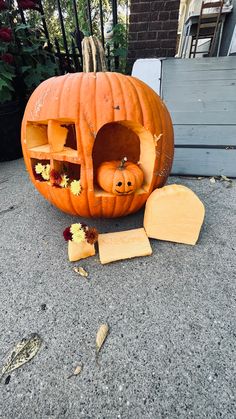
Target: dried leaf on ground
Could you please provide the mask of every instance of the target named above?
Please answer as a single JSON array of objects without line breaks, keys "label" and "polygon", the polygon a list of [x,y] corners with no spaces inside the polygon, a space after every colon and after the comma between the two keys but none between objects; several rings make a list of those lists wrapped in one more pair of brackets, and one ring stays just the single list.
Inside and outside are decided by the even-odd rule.
[{"label": "dried leaf on ground", "polygon": [[212,177],[211,176],[210,181],[212,184],[216,183],[216,181],[214,177]]},{"label": "dried leaf on ground", "polygon": [[223,181],[232,182],[232,180],[226,176],[225,175],[221,175],[221,180]]},{"label": "dried leaf on ground", "polygon": [[108,324],[102,324],[99,328],[96,337],[96,351],[98,354],[105,341],[109,332],[109,328]]},{"label": "dried leaf on ground", "polygon": [[83,267],[75,267],[73,268],[74,272],[75,272],[84,277],[88,277],[89,274],[88,273]]},{"label": "dried leaf on ground", "polygon": [[37,353],[41,346],[42,342],[42,340],[39,335],[35,334],[33,334],[28,338],[24,338],[18,343],[16,345],[11,352],[8,358],[8,359],[2,369],[2,373],[1,377],[16,369],[20,367],[31,360]]},{"label": "dried leaf on ground", "polygon": [[68,379],[74,376],[76,376],[80,374],[83,368],[83,365],[78,365],[75,369],[73,373],[68,377]]}]

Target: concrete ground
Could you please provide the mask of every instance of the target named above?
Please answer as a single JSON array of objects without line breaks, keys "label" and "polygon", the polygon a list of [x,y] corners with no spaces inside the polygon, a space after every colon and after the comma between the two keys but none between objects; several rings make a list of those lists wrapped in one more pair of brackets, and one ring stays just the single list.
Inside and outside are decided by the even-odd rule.
[{"label": "concrete ground", "polygon": [[[152,240],[153,256],[128,260],[102,266],[99,262],[98,255],[81,263],[72,264],[67,261],[67,246],[62,237],[62,230],[71,223],[80,220],[60,212],[40,196],[28,179],[22,160],[0,163],[1,214],[0,259],[0,363],[2,367],[7,353],[18,341],[34,332],[38,333],[43,340],[42,348],[32,361],[12,373],[8,385],[3,379],[0,385],[0,419],[66,418],[71,419],[90,418],[103,419],[215,418],[236,419],[235,392],[235,376],[236,298],[235,289],[236,267],[236,187],[217,180],[213,185],[208,178],[201,179],[187,178],[170,178],[168,183],[180,183],[193,189],[206,205],[206,217],[199,242],[195,247]],[[143,211],[122,219],[89,221],[102,232],[124,230],[142,226]],[[96,365],[94,348],[96,332],[102,322],[109,322],[110,334],[100,354],[100,366]],[[74,265],[84,267],[90,274],[89,280],[80,277],[73,270]],[[79,363],[83,363],[84,368],[80,376],[67,378]]]}]

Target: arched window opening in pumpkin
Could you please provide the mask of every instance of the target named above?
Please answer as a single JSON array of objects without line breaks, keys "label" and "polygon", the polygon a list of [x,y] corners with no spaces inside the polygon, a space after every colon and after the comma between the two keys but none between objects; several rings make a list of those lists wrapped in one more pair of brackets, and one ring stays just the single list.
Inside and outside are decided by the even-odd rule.
[{"label": "arched window opening in pumpkin", "polygon": [[150,189],[155,162],[156,157],[155,152],[155,143],[152,134],[140,124],[132,121],[119,121],[106,124],[99,130],[95,140],[92,156],[93,160],[95,189],[95,193],[98,197],[100,194],[104,195],[104,191],[110,194],[121,195],[134,193],[138,194],[147,193]]}]

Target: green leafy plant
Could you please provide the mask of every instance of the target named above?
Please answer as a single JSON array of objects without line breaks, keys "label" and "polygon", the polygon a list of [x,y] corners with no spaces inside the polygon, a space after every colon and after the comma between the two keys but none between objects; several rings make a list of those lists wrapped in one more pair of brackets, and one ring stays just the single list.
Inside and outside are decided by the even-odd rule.
[{"label": "green leafy plant", "polygon": [[[56,74],[57,74],[57,64],[53,55],[48,49],[47,42],[43,32],[40,28],[33,28],[28,24],[23,24],[18,9],[12,1],[0,0],[0,103],[2,103],[20,98],[26,99],[37,86],[44,80]],[[25,11],[34,9],[34,13],[38,13],[37,0],[19,0],[18,3]]]},{"label": "green leafy plant", "polygon": [[[125,72],[127,51],[127,18],[128,12],[127,7],[127,0],[119,0],[118,17],[118,23],[113,29],[113,38],[104,42],[110,51],[111,63],[111,70],[115,70],[114,59],[117,56],[119,60],[119,67],[118,71]],[[51,39],[57,38],[59,45],[62,50],[64,49],[60,23],[58,16],[57,2],[54,0],[44,1],[44,13],[47,24],[49,34]],[[69,46],[71,37],[75,39],[75,22],[73,4],[72,0],[60,0],[65,31]],[[76,0],[79,24],[79,28],[82,36],[91,36],[88,15],[88,0]],[[102,39],[100,13],[100,4],[99,0],[90,1],[93,35],[97,36],[100,41]],[[102,2],[103,22],[105,26],[112,18],[112,11],[111,2],[108,0],[103,0]],[[29,20],[31,27],[39,26],[39,14],[30,11]]]},{"label": "green leafy plant", "polygon": [[114,70],[114,61],[115,57],[119,57],[119,68],[118,68],[120,72],[125,73],[126,65],[126,59],[128,50],[127,41],[127,34],[126,27],[124,23],[119,23],[113,27],[113,36],[109,41],[108,39],[107,44],[110,48],[110,54],[113,59],[112,62],[112,68],[110,69]]}]

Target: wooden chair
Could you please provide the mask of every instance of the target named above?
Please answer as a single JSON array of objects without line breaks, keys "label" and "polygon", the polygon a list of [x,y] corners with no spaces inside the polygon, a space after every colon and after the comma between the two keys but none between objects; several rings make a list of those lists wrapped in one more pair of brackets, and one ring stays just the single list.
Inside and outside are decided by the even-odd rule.
[{"label": "wooden chair", "polygon": [[[220,19],[224,2],[224,0],[219,1],[215,2],[204,1],[202,2],[200,14],[197,27],[196,34],[192,36],[191,44],[190,49],[189,58],[195,58],[196,54],[205,54],[208,56],[212,56],[215,49],[218,32],[220,25]],[[210,39],[210,45],[208,51],[197,51],[198,43],[198,39]]]}]

